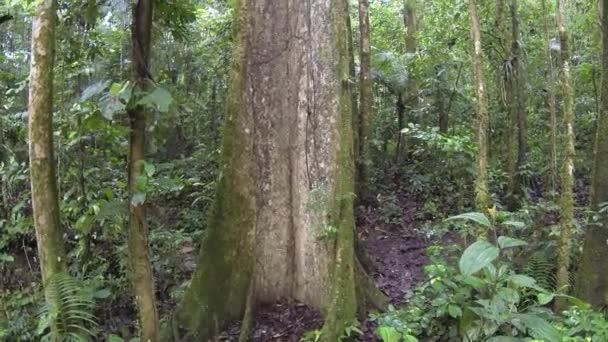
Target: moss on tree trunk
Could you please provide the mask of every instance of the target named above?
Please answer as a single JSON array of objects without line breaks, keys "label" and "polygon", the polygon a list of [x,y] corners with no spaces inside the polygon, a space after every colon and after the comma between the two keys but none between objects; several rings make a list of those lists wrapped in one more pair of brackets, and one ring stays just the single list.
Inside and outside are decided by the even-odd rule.
[{"label": "moss on tree trunk", "polygon": [[[599,227],[588,227],[585,236],[583,251],[577,285],[577,294],[597,308],[605,309],[608,305],[608,250],[606,244],[608,237],[608,232],[607,228],[608,220],[603,214]],[[601,22],[603,51],[602,56],[602,71],[601,100],[598,118],[594,156],[594,165],[592,179],[592,189],[591,206],[593,210],[598,210],[602,204],[608,202],[608,0],[602,0],[602,7]]]},{"label": "moss on tree trunk", "polygon": [[[33,214],[37,245],[43,284],[47,285],[51,277],[58,273],[66,271],[66,260],[59,214],[58,195],[53,148],[53,71],[55,38],[56,6],[55,1],[45,0],[37,3],[35,16],[32,23],[32,40],[28,116],[29,151]],[[47,293],[47,299],[54,298]]]},{"label": "moss on tree trunk", "polygon": [[470,33],[473,49],[472,48],[476,89],[476,103],[477,123],[476,127],[478,151],[477,158],[477,172],[475,184],[475,201],[477,210],[484,212],[491,207],[491,199],[488,190],[488,138],[487,134],[488,130],[488,109],[485,76],[484,78],[483,54],[479,24],[479,19],[475,0],[469,0]]},{"label": "moss on tree trunk", "polygon": [[[571,249],[571,235],[574,228],[574,168],[575,146],[574,119],[574,90],[571,72],[571,65],[568,40],[566,4],[568,0],[558,0],[558,8],[557,12],[561,53],[561,86],[563,101],[562,109],[564,126],[565,130],[564,135],[564,140],[561,179],[560,214],[560,229],[557,271],[557,288],[565,292],[569,292],[569,273]],[[560,310],[564,309],[567,303],[565,297],[558,297],[556,301],[556,309]]]},{"label": "moss on tree trunk", "polygon": [[348,33],[344,0],[285,1],[256,0],[237,2],[234,62],[224,130],[222,169],[215,206],[208,233],[202,245],[198,265],[189,288],[174,317],[173,330],[178,336],[184,329],[190,339],[202,340],[219,332],[228,319],[239,319],[245,314],[247,323],[254,305],[282,300],[296,300],[320,310],[325,316],[323,340],[335,342],[356,315],[357,303],[355,274],[353,201],[354,195],[354,173],[351,98],[349,79]]},{"label": "moss on tree trunk", "polygon": [[371,163],[370,159],[369,150],[373,106],[373,94],[372,89],[373,83],[372,79],[371,60],[370,27],[369,20],[369,5],[367,0],[359,0],[359,17],[360,39],[360,81],[359,85],[360,95],[359,116],[358,120],[359,128],[357,138],[358,138],[357,157],[357,195],[363,199],[369,196],[367,185],[368,179],[367,166]]}]

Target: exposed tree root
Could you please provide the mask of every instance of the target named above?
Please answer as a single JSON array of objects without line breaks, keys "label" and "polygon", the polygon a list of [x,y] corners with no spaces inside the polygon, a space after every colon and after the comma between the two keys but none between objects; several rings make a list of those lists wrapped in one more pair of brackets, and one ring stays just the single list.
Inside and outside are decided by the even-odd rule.
[{"label": "exposed tree root", "polygon": [[367,273],[360,261],[357,257],[355,260],[355,275],[357,295],[357,309],[359,318],[362,319],[366,318],[367,313],[370,308],[377,309],[383,311],[387,309],[389,302],[389,298],[379,289],[371,278]]},{"label": "exposed tree root", "polygon": [[245,311],[243,317],[239,339],[238,342],[246,342],[248,341],[254,326],[255,306],[255,292],[254,277],[252,277],[247,295]]}]

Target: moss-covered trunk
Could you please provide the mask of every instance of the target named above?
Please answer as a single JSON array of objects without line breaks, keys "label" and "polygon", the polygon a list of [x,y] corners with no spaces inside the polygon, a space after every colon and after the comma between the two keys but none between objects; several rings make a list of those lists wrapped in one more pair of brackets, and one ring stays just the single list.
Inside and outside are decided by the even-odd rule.
[{"label": "moss-covered trunk", "polygon": [[201,340],[218,332],[229,318],[239,318],[258,304],[286,300],[296,300],[321,310],[327,319],[322,333],[324,340],[335,342],[348,320],[355,319],[356,305],[353,242],[354,215],[352,206],[354,194],[351,97],[349,84],[348,34],[343,0],[282,1],[253,0],[238,2],[236,6],[236,30],[233,74],[225,121],[221,177],[214,212],[208,234],[202,245],[197,270],[174,318],[173,330],[177,334],[184,329],[191,340]]},{"label": "moss-covered trunk", "polygon": [[[34,223],[43,284],[47,285],[51,277],[55,274],[66,271],[66,260],[59,214],[58,195],[53,148],[53,73],[56,17],[56,2],[51,0],[45,0],[37,3],[35,16],[32,23],[32,35],[28,117],[29,151],[31,186]],[[47,300],[51,298],[47,292]]]},{"label": "moss-covered trunk", "polygon": [[488,141],[487,135],[488,129],[488,109],[484,71],[484,66],[480,27],[479,26],[479,19],[475,0],[469,0],[470,35],[473,48],[472,50],[476,90],[476,106],[477,122],[476,126],[478,151],[477,156],[477,172],[475,184],[475,201],[477,210],[484,212],[491,206],[491,199],[488,190],[488,151],[487,147]]},{"label": "moss-covered trunk", "polygon": [[[139,177],[144,177],[145,153],[146,114],[142,106],[134,105],[128,109],[130,128],[128,167],[129,213],[129,232],[128,243],[130,267],[130,275],[133,292],[138,310],[140,337],[142,341],[158,342],[158,316],[155,301],[154,281],[148,248],[148,227],[146,219],[145,203],[136,199],[142,196],[138,193],[146,189],[138,189]],[[149,66],[153,3],[153,0],[138,0],[133,6],[132,43],[132,63],[134,83],[137,91],[141,92],[146,90],[150,81],[150,70]]]},{"label": "moss-covered trunk", "polygon": [[370,26],[369,21],[369,5],[367,0],[359,0],[359,17],[360,39],[360,81],[359,86],[360,92],[359,121],[357,157],[357,194],[360,198],[364,198],[368,196],[367,181],[368,175],[367,165],[370,165],[369,156],[369,149],[373,104],[371,61]]},{"label": "moss-covered trunk", "polygon": [[526,80],[524,76],[523,61],[521,54],[521,41],[519,25],[518,9],[517,0],[510,0],[510,7],[512,30],[511,29],[512,38],[511,59],[512,63],[514,92],[516,97],[515,105],[516,111],[517,133],[517,144],[518,148],[517,157],[517,175],[515,183],[515,195],[522,195],[523,169],[527,161],[527,107],[526,84]]},{"label": "moss-covered trunk", "polygon": [[548,13],[546,5],[546,0],[542,0],[542,5],[543,11],[545,14],[544,24],[545,36],[545,55],[547,67],[547,103],[549,115],[548,121],[549,129],[549,152],[548,165],[547,190],[553,193],[557,192],[557,179],[558,175],[557,166],[557,116],[555,82],[555,75],[552,52],[550,47],[551,33],[551,15]]},{"label": "moss-covered trunk", "polygon": [[[574,89],[572,80],[567,25],[567,13],[566,9],[568,0],[557,0],[558,7],[557,12],[561,54],[561,87],[563,102],[562,109],[563,113],[564,139],[561,179],[560,217],[560,234],[559,239],[557,283],[558,288],[567,292],[569,285],[569,274],[571,247],[571,236],[574,229],[574,196],[573,192],[574,184],[575,133],[574,132]],[[563,309],[566,304],[564,297],[559,297],[556,302],[556,306],[558,310]]]},{"label": "moss-covered trunk", "polygon": [[[589,226],[586,232],[577,284],[577,291],[579,296],[590,303],[595,307],[605,309],[608,305],[608,249],[605,242],[608,241],[608,232],[606,228],[608,221],[604,214],[600,226]],[[601,28],[602,32],[602,67],[601,100],[599,113],[595,146],[594,165],[592,179],[592,191],[591,206],[595,211],[604,203],[608,202],[608,0],[602,0]]]}]

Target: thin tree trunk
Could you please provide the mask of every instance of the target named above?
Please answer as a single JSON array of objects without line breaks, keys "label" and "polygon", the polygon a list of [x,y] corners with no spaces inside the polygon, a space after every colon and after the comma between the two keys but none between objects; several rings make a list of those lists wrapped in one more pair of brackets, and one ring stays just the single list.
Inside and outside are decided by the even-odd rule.
[{"label": "thin tree trunk", "polygon": [[506,19],[505,10],[506,7],[505,0],[497,0],[496,13],[496,23],[499,39],[499,44],[505,54],[500,56],[497,62],[499,66],[497,74],[497,84],[499,84],[500,101],[503,108],[506,112],[505,146],[506,150],[505,168],[507,177],[506,188],[506,205],[509,210],[515,210],[517,206],[516,192],[517,152],[517,132],[516,128],[517,120],[517,97],[514,71],[512,53],[506,43],[509,39],[505,26]]},{"label": "thin tree trunk", "polygon": [[[604,226],[593,226],[587,227],[583,248],[580,271],[578,275],[577,294],[596,308],[605,309],[608,305],[608,255],[606,244],[608,240],[608,232],[606,228],[608,221],[604,216],[601,222]],[[608,0],[602,0],[601,26],[602,38],[602,71],[600,105],[596,135],[595,139],[594,164],[592,179],[592,187],[590,204],[592,209],[597,211],[603,203],[608,202],[608,10]]]},{"label": "thin tree trunk", "polygon": [[[348,0],[343,0],[346,2],[344,6],[345,10],[345,14],[348,33],[348,43],[349,65],[349,82],[351,98],[353,143],[354,149],[354,156],[355,164],[359,163],[360,156],[359,145],[359,104],[358,106],[359,98],[357,90],[357,83],[356,66],[354,57],[355,53],[354,50],[352,24],[350,14],[350,8]],[[358,168],[355,168],[355,176],[354,174],[355,184],[359,183],[359,173]]]},{"label": "thin tree trunk", "polygon": [[[560,231],[558,257],[557,285],[559,289],[567,292],[569,285],[569,274],[571,247],[571,235],[574,228],[574,196],[573,192],[574,184],[575,133],[574,132],[574,89],[571,74],[570,54],[569,47],[567,25],[567,7],[569,4],[568,0],[557,0],[557,12],[561,54],[561,87],[563,102],[563,118],[565,131],[564,136],[565,143],[563,147],[563,153],[561,181],[560,217]],[[563,297],[559,297],[556,303],[557,310],[565,309],[566,301]]]},{"label": "thin tree trunk", "polygon": [[[66,271],[66,257],[60,221],[57,184],[53,147],[53,73],[56,17],[56,2],[51,0],[37,2],[36,15],[33,19],[32,27],[31,56],[28,116],[29,154],[33,212],[34,223],[43,284],[48,291],[46,286],[54,275]],[[47,291],[46,296],[47,300],[52,302],[56,296]]]},{"label": "thin tree trunk", "polygon": [[202,245],[197,269],[174,318],[174,332],[184,327],[188,340],[201,341],[216,333],[229,319],[240,318],[258,304],[294,299],[322,311],[325,315],[322,339],[328,342],[337,341],[347,323],[355,318],[357,305],[362,302],[357,296],[355,276],[353,194],[352,99],[349,84],[348,32],[344,12],[345,1],[321,0],[300,1],[242,0],[236,2],[236,32],[233,70],[226,111],[222,161],[222,176],[218,184],[216,204],[208,234]]},{"label": "thin tree trunk", "polygon": [[475,184],[475,201],[477,210],[484,212],[491,207],[491,198],[488,191],[488,168],[487,145],[488,109],[483,61],[483,54],[478,14],[475,0],[469,0],[470,33],[473,49],[473,59],[476,89],[477,137],[478,152],[477,159],[477,172]]},{"label": "thin tree trunk", "polygon": [[397,123],[398,127],[397,136],[396,152],[395,157],[395,163],[398,163],[400,159],[400,151],[403,149],[401,145],[405,145],[405,137],[401,131],[402,131],[405,121],[405,106],[403,98],[404,98],[403,94],[399,92],[395,105],[395,109],[397,116],[398,121]]},{"label": "thin tree trunk", "polygon": [[444,99],[445,94],[443,94],[443,86],[446,81],[446,77],[443,75],[446,73],[446,69],[442,70],[442,65],[440,64],[435,66],[435,70],[437,75],[437,84],[438,84],[435,88],[435,106],[438,113],[439,118],[438,122],[439,126],[439,132],[443,134],[447,134],[448,132],[449,118]]},{"label": "thin tree trunk", "polygon": [[[129,216],[129,234],[128,243],[131,272],[131,280],[139,317],[140,339],[144,341],[159,341],[158,334],[158,317],[155,300],[154,279],[150,261],[148,241],[148,228],[146,217],[145,203],[136,200],[139,191],[146,191],[137,187],[139,177],[145,177],[145,146],[146,114],[142,106],[136,105],[128,109],[130,124],[129,157],[128,162]],[[139,0],[133,7],[132,44],[132,59],[134,83],[138,91],[147,91],[150,78],[150,70],[149,65],[153,4],[153,0]]]},{"label": "thin tree trunk", "polygon": [[[418,24],[416,12],[416,0],[404,0],[403,20],[406,32],[405,47],[405,52],[408,54],[415,54],[417,51],[417,36]],[[404,112],[402,116],[402,125],[408,126],[407,125],[408,118],[413,117],[412,113],[418,102],[418,82],[412,77],[410,77],[407,82],[405,91],[403,97]],[[397,151],[397,162],[399,162],[402,157],[407,158],[408,154],[408,146],[406,137],[402,135],[401,130],[402,126],[400,126],[398,135],[401,137],[401,142]]]},{"label": "thin tree trunk", "polygon": [[515,194],[522,196],[523,170],[527,161],[527,127],[526,123],[527,117],[527,101],[525,87],[526,87],[523,68],[523,62],[521,54],[519,22],[517,6],[517,0],[511,0],[510,4],[510,8],[512,28],[512,53],[511,57],[513,70],[513,76],[514,90],[516,98],[515,105],[516,109],[517,135],[518,144],[517,165],[517,174],[515,184]]},{"label": "thin tree trunk", "polygon": [[360,37],[360,57],[361,61],[360,68],[360,89],[359,124],[358,141],[359,143],[357,165],[357,194],[360,199],[366,198],[368,194],[367,183],[368,174],[367,165],[370,164],[369,155],[369,145],[373,104],[371,65],[370,24],[369,26],[369,8],[367,0],[359,0],[359,15]]},{"label": "thin tree trunk", "polygon": [[558,176],[557,165],[557,116],[555,82],[555,74],[553,62],[553,58],[550,45],[551,38],[550,21],[550,15],[547,10],[546,4],[546,0],[542,0],[542,5],[543,11],[545,14],[545,20],[544,24],[546,44],[545,50],[546,52],[547,74],[547,98],[549,114],[549,154],[548,177],[547,181],[548,185],[548,190],[554,193],[557,191],[557,180]]}]

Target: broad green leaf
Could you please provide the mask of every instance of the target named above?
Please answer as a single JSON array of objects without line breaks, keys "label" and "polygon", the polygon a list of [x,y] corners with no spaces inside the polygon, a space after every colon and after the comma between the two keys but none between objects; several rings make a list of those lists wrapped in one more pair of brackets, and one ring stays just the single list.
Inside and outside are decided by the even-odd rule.
[{"label": "broad green leaf", "polygon": [[542,292],[537,295],[538,301],[540,305],[545,305],[552,301],[554,299],[555,295],[556,294],[550,293],[544,293]]},{"label": "broad green leaf", "polygon": [[418,340],[415,336],[409,335],[405,335],[404,337],[404,341],[407,342],[418,342]]},{"label": "broad green leaf", "polygon": [[535,279],[528,276],[519,274],[516,274],[509,277],[509,281],[516,285],[521,286],[519,287],[533,288],[535,289],[539,287],[538,286]]},{"label": "broad green leaf", "polygon": [[445,220],[446,221],[456,220],[460,220],[459,219],[472,221],[489,228],[491,227],[491,223],[487,217],[487,216],[482,213],[476,212],[469,212],[471,213],[466,213],[450,217]]},{"label": "broad green leaf", "polygon": [[81,95],[80,100],[82,102],[86,101],[92,97],[100,94],[110,85],[111,81],[107,80],[105,80],[93,84],[89,86],[83,91]]},{"label": "broad green leaf", "polygon": [[515,316],[519,319],[524,326],[528,329],[530,334],[535,338],[542,339],[549,342],[558,342],[562,340],[562,337],[558,330],[545,320],[537,315],[529,314],[516,314]]},{"label": "broad green leaf", "polygon": [[461,273],[466,276],[472,275],[492,263],[499,255],[499,249],[495,246],[484,240],[481,240],[474,243],[465,250],[459,261],[459,268]]},{"label": "broad green leaf", "polygon": [[146,162],[144,166],[145,173],[146,173],[148,177],[152,177],[154,174],[156,170],[155,166],[153,164]]},{"label": "broad green leaf", "polygon": [[523,339],[510,336],[496,336],[489,339],[488,342],[517,342],[524,341]]},{"label": "broad green leaf", "polygon": [[141,192],[136,192],[131,199],[131,204],[134,206],[138,206],[144,203],[146,199],[146,194]]},{"label": "broad green leaf", "polygon": [[401,340],[402,335],[393,327],[387,326],[381,326],[377,329],[377,333],[380,338],[381,338],[383,342],[400,342]]},{"label": "broad green leaf", "polygon": [[138,104],[152,106],[158,108],[159,111],[164,112],[168,112],[169,108],[173,101],[171,94],[165,89],[157,86],[152,92],[148,94],[138,101]]},{"label": "broad green leaf", "polygon": [[525,227],[525,223],[520,221],[509,221],[511,220],[500,223],[503,225],[510,226],[517,228],[523,228]]},{"label": "broad green leaf", "polygon": [[111,291],[107,289],[102,289],[93,293],[92,295],[94,298],[103,299],[107,298],[111,295]]},{"label": "broad green leaf", "polygon": [[124,340],[120,337],[116,335],[112,334],[111,333],[108,337],[107,342],[124,342]]},{"label": "broad green leaf", "polygon": [[500,236],[497,241],[499,246],[501,249],[515,247],[527,245],[527,242],[524,241],[519,239],[516,239],[504,236]]},{"label": "broad green leaf", "polygon": [[449,315],[453,318],[457,318],[461,316],[462,316],[462,309],[457,305],[453,304],[449,304],[448,307],[448,311]]}]

